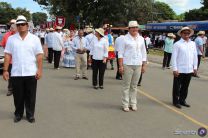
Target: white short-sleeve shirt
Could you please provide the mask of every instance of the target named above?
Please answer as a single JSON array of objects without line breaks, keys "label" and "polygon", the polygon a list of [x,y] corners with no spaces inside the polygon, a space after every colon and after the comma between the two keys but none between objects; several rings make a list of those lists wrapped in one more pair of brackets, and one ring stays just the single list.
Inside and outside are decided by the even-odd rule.
[{"label": "white short-sleeve shirt", "polygon": [[11,54],[13,63],[12,62],[12,67],[11,76],[33,76],[35,75],[37,71],[36,60],[36,56],[39,54],[43,54],[42,46],[38,37],[28,32],[28,33],[24,40],[23,41],[18,32],[17,34],[16,34],[9,37],[7,42],[6,47],[4,52],[10,54]]}]

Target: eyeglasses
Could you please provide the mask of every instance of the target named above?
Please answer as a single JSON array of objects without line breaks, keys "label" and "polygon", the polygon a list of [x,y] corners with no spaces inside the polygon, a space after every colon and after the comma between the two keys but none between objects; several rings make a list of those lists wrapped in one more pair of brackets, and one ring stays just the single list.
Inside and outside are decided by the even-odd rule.
[{"label": "eyeglasses", "polygon": [[15,25],[18,27],[20,26],[24,26],[28,24],[26,23],[22,23],[20,24]]}]

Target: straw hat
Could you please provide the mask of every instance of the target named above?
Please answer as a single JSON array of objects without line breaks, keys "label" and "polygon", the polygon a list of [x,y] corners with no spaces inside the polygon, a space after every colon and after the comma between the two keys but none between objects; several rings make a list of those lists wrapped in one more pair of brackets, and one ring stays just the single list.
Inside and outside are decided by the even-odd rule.
[{"label": "straw hat", "polygon": [[92,28],[88,28],[87,27],[86,32],[89,33],[93,32],[93,29]]},{"label": "straw hat", "polygon": [[196,34],[199,35],[205,35],[205,31],[200,31]]},{"label": "straw hat", "polygon": [[61,30],[63,28],[59,26],[56,26],[57,31],[58,30]]},{"label": "straw hat", "polygon": [[192,36],[194,34],[194,30],[188,27],[184,27],[176,33],[178,34],[176,35],[181,36],[181,32],[186,30],[190,31],[190,35],[188,36]]},{"label": "straw hat", "polygon": [[50,28],[49,31],[54,31],[54,29],[52,28]]},{"label": "straw hat", "polygon": [[100,34],[100,35],[104,36],[104,29],[102,28],[98,28],[100,29],[96,29],[94,30]]},{"label": "straw hat", "polygon": [[128,28],[135,27],[139,27],[139,25],[137,21],[129,21]]},{"label": "straw hat", "polygon": [[172,33],[168,33],[167,36],[170,37],[174,37],[174,34]]},{"label": "straw hat", "polygon": [[27,22],[27,20],[25,16],[21,15],[19,15],[16,20],[16,24],[28,23]]}]

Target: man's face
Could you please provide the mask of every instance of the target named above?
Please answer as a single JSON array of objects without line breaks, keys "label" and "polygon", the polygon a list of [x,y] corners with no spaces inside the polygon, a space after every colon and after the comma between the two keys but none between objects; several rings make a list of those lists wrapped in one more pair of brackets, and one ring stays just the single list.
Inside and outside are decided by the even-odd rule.
[{"label": "man's face", "polygon": [[28,23],[23,23],[15,25],[17,26],[17,31],[20,32],[24,32],[28,31]]},{"label": "man's face", "polygon": [[79,30],[78,35],[79,37],[83,37],[84,33],[82,30]]},{"label": "man's face", "polygon": [[181,36],[184,40],[188,40],[190,37],[190,33],[192,33],[188,30],[185,30],[181,32]]},{"label": "man's face", "polygon": [[12,24],[10,28],[11,32],[15,33],[17,30],[17,28],[15,24]]},{"label": "man's face", "polygon": [[138,34],[139,28],[137,27],[133,27],[129,28],[129,33],[133,36],[139,35]]}]

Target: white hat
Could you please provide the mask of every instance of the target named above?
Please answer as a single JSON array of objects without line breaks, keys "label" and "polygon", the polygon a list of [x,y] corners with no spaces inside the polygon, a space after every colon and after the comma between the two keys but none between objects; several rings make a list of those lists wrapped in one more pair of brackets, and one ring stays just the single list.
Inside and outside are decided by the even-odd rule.
[{"label": "white hat", "polygon": [[98,28],[100,29],[96,29],[94,30],[100,34],[100,35],[104,36],[104,29],[102,28]]},{"label": "white hat", "polygon": [[56,27],[57,30],[61,30],[63,28],[60,26],[56,26]]},{"label": "white hat", "polygon": [[196,34],[199,35],[205,35],[205,31],[200,31]]},{"label": "white hat", "polygon": [[176,33],[178,34],[176,35],[181,36],[181,32],[185,30],[189,30],[190,32],[190,33],[189,37],[193,35],[194,34],[194,30],[188,27],[184,27]]},{"label": "white hat", "polygon": [[86,32],[89,33],[93,32],[93,29],[92,28],[88,28],[87,27]]},{"label": "white hat", "polygon": [[139,27],[139,25],[137,21],[129,21],[128,27],[130,28],[133,27]]},{"label": "white hat", "polygon": [[54,31],[54,29],[52,28],[50,28],[49,31]]},{"label": "white hat", "polygon": [[65,29],[62,30],[65,31],[67,31],[65,32],[69,31],[69,30],[65,28]]},{"label": "white hat", "polygon": [[16,24],[27,23],[27,20],[25,16],[21,15],[19,15],[16,20]]},{"label": "white hat", "polygon": [[174,34],[172,33],[168,33],[167,36],[170,37],[174,37]]}]

